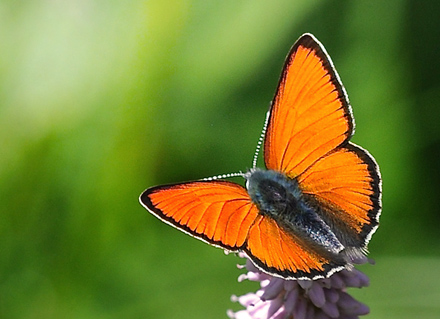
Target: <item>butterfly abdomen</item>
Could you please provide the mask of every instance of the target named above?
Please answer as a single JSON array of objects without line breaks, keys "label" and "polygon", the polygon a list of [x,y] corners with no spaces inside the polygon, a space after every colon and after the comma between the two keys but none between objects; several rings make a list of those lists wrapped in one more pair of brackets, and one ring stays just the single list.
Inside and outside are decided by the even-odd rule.
[{"label": "butterfly abdomen", "polygon": [[308,205],[304,198],[296,180],[288,178],[284,174],[271,170],[266,170],[254,169],[246,175],[247,181],[247,190],[252,200],[259,209],[261,215],[265,216],[274,220],[282,228],[296,236],[300,236],[305,239],[313,246],[317,246],[332,254],[337,254],[342,251],[344,247],[330,227],[323,220],[313,207]]}]

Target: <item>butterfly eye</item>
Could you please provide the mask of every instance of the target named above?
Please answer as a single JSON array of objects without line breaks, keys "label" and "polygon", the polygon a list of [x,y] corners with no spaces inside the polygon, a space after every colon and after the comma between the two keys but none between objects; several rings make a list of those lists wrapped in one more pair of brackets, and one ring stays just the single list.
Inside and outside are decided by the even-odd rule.
[{"label": "butterfly eye", "polygon": [[270,180],[265,180],[267,181],[262,182],[260,186],[260,191],[262,195],[263,200],[267,201],[268,203],[276,205],[277,204],[279,205],[287,202],[288,200],[288,195],[286,189],[281,185],[280,184]]}]

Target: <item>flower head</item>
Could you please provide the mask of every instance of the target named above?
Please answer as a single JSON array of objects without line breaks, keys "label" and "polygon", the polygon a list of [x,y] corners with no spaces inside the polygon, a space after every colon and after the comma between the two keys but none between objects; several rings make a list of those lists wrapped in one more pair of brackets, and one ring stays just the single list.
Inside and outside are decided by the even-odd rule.
[{"label": "flower head", "polygon": [[260,289],[255,293],[249,293],[240,297],[232,296],[232,300],[239,303],[247,309],[234,312],[228,310],[228,317],[238,319],[325,319],[330,318],[353,319],[369,313],[369,308],[352,297],[347,293],[346,288],[351,287],[361,288],[369,285],[369,279],[365,274],[356,269],[345,269],[327,278],[314,280],[287,280],[264,273],[255,267],[251,261],[247,259],[246,263],[247,273],[240,276],[239,281],[248,280],[260,282]]}]

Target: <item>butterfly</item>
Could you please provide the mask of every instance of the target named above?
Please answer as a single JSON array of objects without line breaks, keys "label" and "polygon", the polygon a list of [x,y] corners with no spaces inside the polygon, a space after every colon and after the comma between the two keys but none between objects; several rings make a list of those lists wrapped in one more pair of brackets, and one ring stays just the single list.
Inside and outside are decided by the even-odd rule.
[{"label": "butterfly", "polygon": [[329,56],[321,43],[312,34],[304,34],[295,43],[287,56],[277,89],[266,118],[263,145],[265,169],[254,167],[244,174],[245,186],[219,178],[214,178],[148,188],[140,195],[140,203],[151,213],[163,221],[192,236],[215,246],[234,252],[242,252],[263,272],[286,279],[312,279],[327,278],[335,272],[352,267],[352,261],[358,257],[366,255],[368,242],[378,226],[381,207],[381,178],[377,162],[367,151],[350,142],[355,126],[351,108],[346,92]]}]

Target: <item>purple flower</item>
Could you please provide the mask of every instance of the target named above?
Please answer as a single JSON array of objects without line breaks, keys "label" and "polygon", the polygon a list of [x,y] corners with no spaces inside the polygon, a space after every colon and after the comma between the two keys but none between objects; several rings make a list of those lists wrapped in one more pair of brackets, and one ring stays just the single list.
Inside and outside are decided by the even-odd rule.
[{"label": "purple flower", "polygon": [[253,281],[259,281],[261,288],[255,293],[249,293],[240,297],[232,296],[232,301],[239,303],[247,309],[234,312],[228,310],[228,317],[238,319],[325,319],[329,318],[354,319],[369,313],[369,308],[352,297],[346,292],[346,288],[351,287],[361,288],[369,285],[369,279],[365,274],[353,268],[349,270],[345,269],[325,279],[311,280],[286,280],[263,273],[253,265],[251,261],[247,259],[246,263],[247,273],[242,275],[237,279],[241,282],[246,279]]}]

